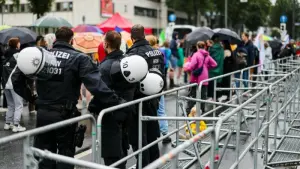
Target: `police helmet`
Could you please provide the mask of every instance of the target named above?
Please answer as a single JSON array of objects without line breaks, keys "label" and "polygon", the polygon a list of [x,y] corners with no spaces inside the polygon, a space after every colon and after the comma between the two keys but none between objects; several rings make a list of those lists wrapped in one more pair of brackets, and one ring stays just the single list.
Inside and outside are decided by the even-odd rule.
[{"label": "police helmet", "polygon": [[45,61],[41,50],[37,47],[28,47],[20,51],[19,55],[18,53],[17,64],[19,69],[26,75],[31,75],[39,73],[42,69],[45,63]]},{"label": "police helmet", "polygon": [[148,70],[148,65],[145,59],[142,57],[138,55],[131,55],[133,56],[124,57],[120,62],[121,71],[123,75],[123,76],[129,83],[133,83],[141,81],[147,74]]},{"label": "police helmet", "polygon": [[140,91],[140,92],[146,95],[151,95],[159,93],[163,90],[164,86],[164,80],[163,76],[159,70],[157,69],[150,69],[146,77],[140,82],[140,87],[139,85]]},{"label": "police helmet", "polygon": [[52,77],[52,76],[61,72],[57,66],[57,59],[53,54],[46,50],[42,48],[38,47],[28,47],[20,51],[17,58],[17,65],[21,72],[22,72],[26,75],[31,76],[35,76],[36,74],[40,81],[41,80],[46,80]]}]

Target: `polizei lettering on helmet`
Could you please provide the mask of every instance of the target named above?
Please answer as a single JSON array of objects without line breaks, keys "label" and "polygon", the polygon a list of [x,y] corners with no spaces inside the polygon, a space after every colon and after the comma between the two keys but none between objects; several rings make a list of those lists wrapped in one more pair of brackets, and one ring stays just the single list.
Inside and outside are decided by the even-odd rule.
[{"label": "polizei lettering on helmet", "polygon": [[162,56],[161,55],[163,54],[158,50],[151,50],[153,51],[149,51],[145,53],[148,57]]}]

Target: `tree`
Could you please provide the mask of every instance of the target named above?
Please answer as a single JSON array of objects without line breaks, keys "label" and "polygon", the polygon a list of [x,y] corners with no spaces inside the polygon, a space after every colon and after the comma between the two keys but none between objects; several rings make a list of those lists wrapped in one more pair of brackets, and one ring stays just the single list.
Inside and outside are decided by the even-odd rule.
[{"label": "tree", "polygon": [[295,1],[295,6],[293,0],[277,0],[275,4],[276,5],[272,7],[271,12],[269,25],[275,27],[279,27],[280,25],[280,16],[285,15],[287,16],[288,20],[286,24],[287,31],[290,35],[292,33],[293,21],[292,22],[293,12],[293,7],[295,7],[295,12],[296,16],[294,17],[298,18],[297,14],[299,14],[300,8],[298,1]]},{"label": "tree", "polygon": [[50,11],[52,6],[52,4],[54,0],[28,0],[30,5],[30,11],[38,16],[36,17],[39,18],[45,14],[45,13]]},{"label": "tree", "polygon": [[[246,3],[241,3],[240,0],[228,0],[228,21],[229,25],[245,24],[245,25],[249,30],[254,31],[260,26],[264,26],[267,21],[268,16],[270,12],[271,6],[272,5],[270,1],[271,0],[250,0]],[[225,16],[224,12],[225,8],[225,0],[215,0],[216,8],[219,12],[221,12],[223,18]]]},{"label": "tree", "polygon": [[196,25],[197,21],[196,19],[199,13],[199,10],[204,13],[205,12],[211,9],[212,9],[213,5],[211,1],[212,0],[166,0],[166,5],[170,8],[179,11],[185,12],[187,15],[188,19],[188,23]]}]

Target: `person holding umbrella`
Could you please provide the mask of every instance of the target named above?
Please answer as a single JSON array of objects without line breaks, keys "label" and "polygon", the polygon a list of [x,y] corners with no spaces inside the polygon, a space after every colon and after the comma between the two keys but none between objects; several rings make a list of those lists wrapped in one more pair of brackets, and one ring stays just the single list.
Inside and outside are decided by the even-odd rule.
[{"label": "person holding umbrella", "polygon": [[[212,39],[214,43],[209,49],[210,56],[217,62],[217,67],[213,68],[214,69],[209,70],[209,78],[211,78],[222,75],[223,74],[224,56],[224,50],[220,42],[219,37],[220,36],[213,36]],[[208,98],[211,99],[213,98],[215,89],[214,86],[214,81],[210,81],[208,87]],[[216,85],[220,84],[222,82],[222,78],[220,78],[216,81],[217,83]],[[219,96],[219,92],[217,92],[217,99]]]}]

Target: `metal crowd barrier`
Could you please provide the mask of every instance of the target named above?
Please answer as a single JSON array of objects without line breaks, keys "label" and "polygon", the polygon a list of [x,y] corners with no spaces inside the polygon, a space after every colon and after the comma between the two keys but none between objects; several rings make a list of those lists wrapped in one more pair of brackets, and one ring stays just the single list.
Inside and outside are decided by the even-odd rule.
[{"label": "metal crowd barrier", "polygon": [[[258,140],[265,131],[264,143],[265,147],[264,156],[264,161],[265,167],[272,168],[268,165],[278,165],[274,163],[270,163],[271,158],[268,158],[269,148],[269,127],[272,122],[276,121],[274,135],[274,142],[276,149],[271,156],[279,152],[291,153],[291,151],[278,150],[276,145],[277,135],[277,129],[278,117],[287,106],[291,107],[293,99],[298,95],[298,99],[300,98],[299,88],[297,87],[300,80],[299,77],[300,67],[299,69],[300,62],[297,63],[293,62],[286,63],[279,66],[288,65],[283,69],[289,68],[291,64],[294,69],[292,72],[279,75],[280,79],[270,83],[260,83],[268,86],[260,88],[260,91],[245,101],[240,102],[238,106],[225,103],[215,103],[215,105],[219,105],[231,107],[236,107],[223,117],[220,117],[216,125],[213,124],[214,128],[215,136],[214,135],[215,140],[212,140],[211,152],[209,166],[210,169],[214,169],[219,168],[222,158],[228,145],[228,139],[226,139],[221,157],[215,158],[219,151],[219,145],[221,129],[222,124],[237,114],[236,145],[236,161],[231,165],[230,169],[238,168],[238,166],[242,159],[251,149],[255,145],[254,152],[253,168],[260,168],[257,164],[258,144]],[[253,139],[241,154],[240,140],[242,117],[243,113],[240,111],[247,107],[252,101],[256,101],[255,108],[256,109],[254,138]],[[185,142],[181,145],[174,149],[146,167],[147,169],[160,167],[170,160],[175,161],[179,153],[184,151],[184,149],[194,143],[192,140],[196,141],[200,140],[199,135],[203,134],[203,131],[192,138],[189,142]],[[259,124],[260,114],[260,100],[257,98],[266,96],[266,113],[263,119],[267,122]],[[290,84],[284,86],[284,100],[280,107],[278,107],[279,103],[279,98],[281,83],[287,84],[288,81]],[[276,97],[275,110],[271,119],[270,120],[271,104],[274,98]],[[198,107],[200,102],[208,103],[212,103],[214,102],[198,99],[192,99],[184,97],[184,99],[197,101]],[[285,111],[284,125],[287,121],[287,116]],[[292,152],[299,157],[300,152]],[[218,77],[209,79],[209,81],[218,79]],[[204,116],[216,110],[214,110],[204,114]],[[292,93],[287,97],[288,91]],[[293,107],[295,112],[296,108],[294,103]],[[167,118],[154,118],[157,119],[169,119]],[[289,163],[295,164],[295,160]],[[264,77],[266,76],[261,76],[257,75],[257,77]],[[298,100],[298,109],[300,108],[299,104]],[[228,134],[229,138],[232,134]],[[296,138],[300,139],[300,135]],[[197,108],[198,112],[201,109]],[[252,88],[256,90],[259,88]],[[203,166],[199,167],[203,169]],[[284,126],[284,131],[286,130]]]},{"label": "metal crowd barrier", "polygon": [[[191,88],[197,86],[197,84],[192,84],[181,87],[119,105],[102,110],[97,119],[97,126],[93,116],[89,115],[85,115],[46,126],[10,136],[6,137],[0,139],[0,145],[6,143],[20,139],[24,139],[24,168],[33,168],[35,163],[33,156],[34,155],[71,164],[92,168],[113,168],[133,157],[137,155],[139,164],[136,168],[142,169],[142,152],[152,146],[162,141],[163,139],[175,134],[176,140],[172,144],[175,148],[168,154],[162,157],[145,168],[149,169],[168,164],[167,168],[187,168],[195,163],[200,168],[204,168],[203,162],[201,158],[206,152],[210,151],[210,168],[215,169],[219,168],[220,164],[225,153],[226,148],[235,148],[236,152],[236,160],[231,168],[237,168],[243,156],[255,146],[254,150],[257,157],[258,149],[257,139],[265,132],[264,144],[266,148],[265,159],[265,164],[268,165],[268,143],[269,135],[268,126],[274,121],[279,122],[278,117],[281,111],[286,109],[287,106],[290,106],[296,94],[300,98],[300,92],[296,84],[299,80],[299,63],[291,61],[291,57],[269,62],[271,69],[263,70],[261,74],[250,75],[250,69],[261,67],[261,64],[206,80],[209,82],[213,81],[215,87],[214,96],[214,101],[210,101],[201,99],[201,91],[204,81],[199,84],[196,98],[191,98],[180,96],[179,91]],[[139,103],[139,128],[138,135],[139,141],[138,150],[120,160],[108,167],[101,164],[101,146],[102,136],[101,127],[103,116],[116,110]],[[29,138],[34,135],[42,133],[75,123],[85,119],[91,119],[92,123],[92,159],[93,163],[62,156],[34,148],[29,146]],[[142,102],[176,92],[176,117],[155,117],[142,115]],[[168,134],[143,147],[142,146],[142,121],[149,121],[152,120],[176,120],[176,129]],[[255,138],[244,151],[240,155],[240,145],[239,145],[241,134],[251,135],[250,131],[242,131],[241,126],[243,124],[247,126],[247,118],[256,119]],[[188,117],[183,107],[183,102],[187,100],[191,100],[196,102],[197,117]],[[217,86],[216,80],[229,76],[231,82],[240,81],[240,87],[221,88]],[[274,97],[278,98],[282,88],[284,89],[284,99],[280,108],[276,106],[275,111],[275,116],[270,117],[271,107],[271,103]],[[230,91],[229,101],[224,103],[216,101],[217,91],[226,90]],[[179,139],[179,132],[187,126],[191,137],[188,141]],[[200,133],[199,129],[199,120],[212,121],[208,128]],[[203,114],[201,113],[201,103],[213,104],[213,109]],[[192,122],[196,122],[197,135],[193,136],[190,126]],[[258,91],[255,95],[244,101],[243,94],[248,94],[252,91]],[[236,134],[237,145],[229,144],[232,134]],[[267,120],[265,123],[259,123],[260,115],[260,111],[266,111],[262,118]],[[178,158],[179,152],[184,152],[191,156],[188,158]],[[242,75],[244,71],[248,71],[249,75],[247,79],[243,79]],[[226,115],[218,117],[216,117],[217,110]],[[288,116],[285,112],[284,124],[288,123]],[[185,117],[179,117],[180,106]],[[186,121],[185,125],[179,127],[179,121]],[[238,73],[240,74],[240,79],[231,77]],[[248,82],[248,87],[242,87],[242,82]],[[292,83],[285,86],[291,89],[282,87],[282,84],[286,85],[287,81]],[[224,149],[220,157],[218,154],[221,147]],[[249,104],[254,101],[258,102],[254,107]],[[230,122],[236,115],[236,124]],[[243,111],[255,111],[248,115]],[[214,117],[204,117],[212,113]],[[274,140],[278,139],[275,131],[274,136]],[[263,77],[270,77],[266,82]],[[203,150],[201,144],[207,145]],[[250,84],[256,84],[256,86],[249,87]],[[225,143],[220,143],[220,141],[225,139]],[[264,99],[261,103],[258,98]],[[233,92],[235,92],[236,97],[233,97]],[[236,130],[231,127],[236,125]],[[275,101],[279,104],[279,99]],[[225,106],[227,109],[222,111]],[[267,74],[264,72],[272,72]],[[294,94],[290,94],[293,90]],[[289,100],[286,95],[289,95]],[[253,162],[256,164],[257,160]]]}]

